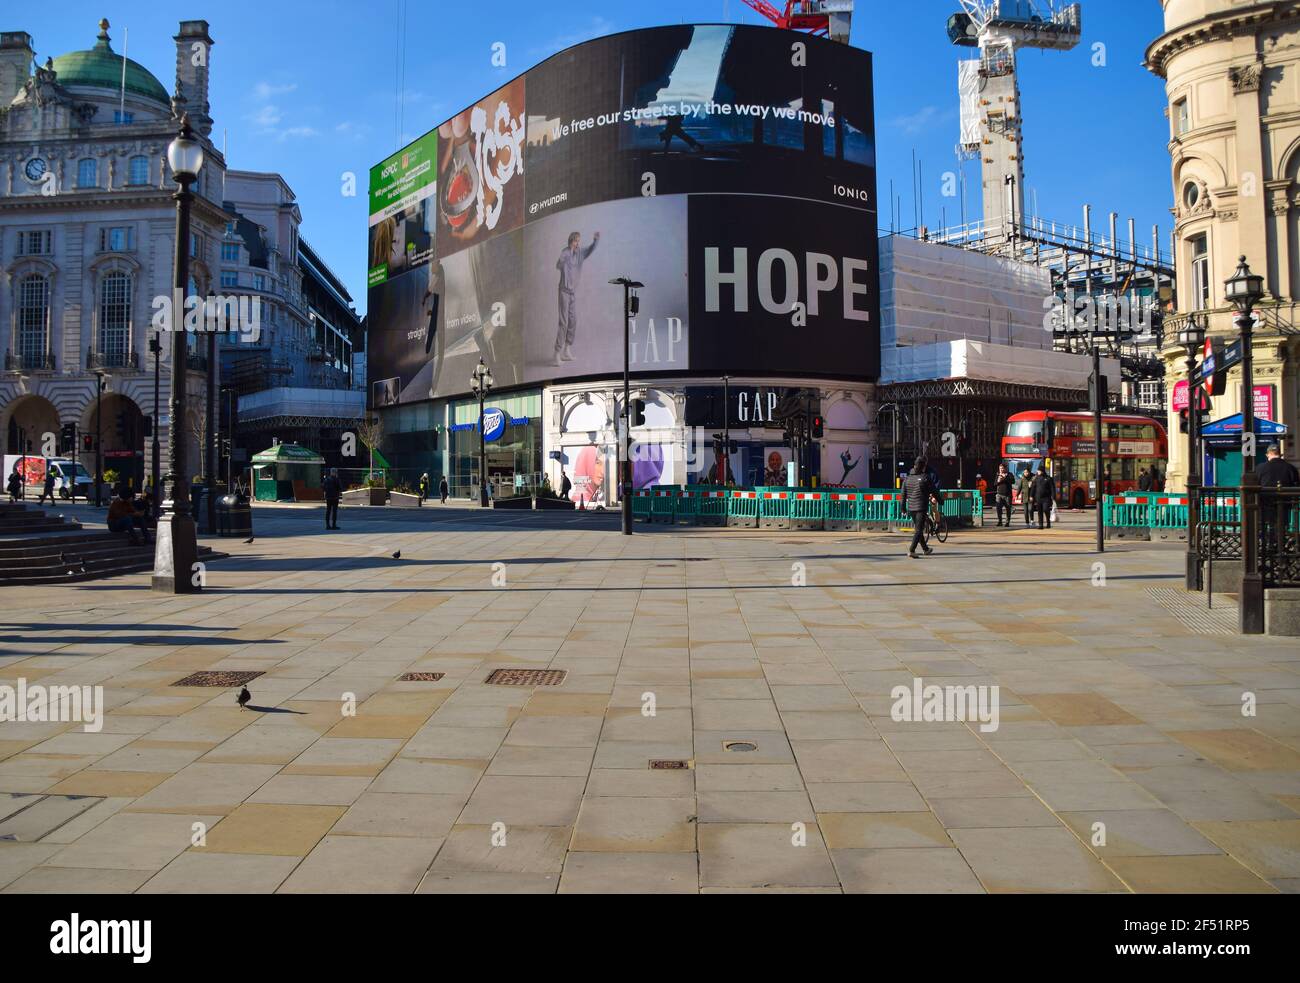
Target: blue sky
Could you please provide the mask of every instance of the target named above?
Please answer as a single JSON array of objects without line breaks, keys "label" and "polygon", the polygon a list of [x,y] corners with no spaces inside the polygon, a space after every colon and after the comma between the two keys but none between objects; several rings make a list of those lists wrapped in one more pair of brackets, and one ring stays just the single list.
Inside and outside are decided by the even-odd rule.
[{"label": "blue sky", "polygon": [[[179,19],[208,19],[213,38],[211,99],[218,143],[225,129],[231,167],[281,172],[297,195],[304,218],[302,232],[349,286],[359,311],[365,311],[366,176],[370,165],[538,61],[572,43],[615,31],[667,23],[725,21],[759,24],[760,17],[738,0],[605,0],[597,5],[521,0],[453,4],[447,0],[379,0],[343,3],[330,0],[224,0],[220,3],[64,3],[8,5],[0,30],[25,30],[33,36],[39,59],[92,46],[100,17],[108,17],[115,50],[122,51],[123,29],[129,29],[129,56],[147,66],[170,91],[174,75],[174,36]],[[1171,197],[1163,83],[1141,66],[1143,50],[1163,27],[1159,0],[1083,0],[1084,41],[1072,52],[1026,52],[1020,60],[1025,142],[1027,206],[1051,221],[1080,223],[1082,204],[1092,202],[1099,224],[1111,210],[1136,220],[1139,242],[1149,242],[1153,223],[1161,226],[1162,249],[1167,247]],[[874,53],[880,225],[889,226],[889,180],[903,197],[904,226],[912,225],[912,152],[922,161],[926,224],[937,226],[944,206],[948,223],[957,223],[959,206],[939,193],[944,172],[957,170],[952,150],[957,138],[956,61],[967,53],[948,44],[944,25],[957,0],[858,0],[850,41]],[[978,214],[978,167],[968,166],[967,218]],[[357,174],[357,196],[342,195],[344,172]],[[505,44],[506,68],[492,66],[493,43]],[[397,53],[399,34],[406,38],[404,69]],[[1104,46],[1104,65],[1094,65],[1097,42]]]}]

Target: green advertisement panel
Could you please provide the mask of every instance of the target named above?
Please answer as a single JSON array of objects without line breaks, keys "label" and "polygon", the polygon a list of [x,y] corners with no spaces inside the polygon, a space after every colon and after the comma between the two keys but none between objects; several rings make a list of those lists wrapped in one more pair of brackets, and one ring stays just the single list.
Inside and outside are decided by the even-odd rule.
[{"label": "green advertisement panel", "polygon": [[436,199],[437,175],[437,130],[428,133],[371,169],[369,184],[369,239],[368,286],[373,287],[396,275],[427,263],[433,252],[433,234],[431,205]]}]

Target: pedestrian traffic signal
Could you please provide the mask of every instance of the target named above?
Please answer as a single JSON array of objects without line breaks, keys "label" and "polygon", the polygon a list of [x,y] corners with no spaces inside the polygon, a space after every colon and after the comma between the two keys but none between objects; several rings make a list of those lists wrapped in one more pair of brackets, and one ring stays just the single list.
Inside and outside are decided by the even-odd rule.
[{"label": "pedestrian traffic signal", "polygon": [[61,442],[62,446],[65,451],[71,451],[76,439],[76,429],[75,424],[64,424],[61,428]]},{"label": "pedestrian traffic signal", "polygon": [[120,442],[124,444],[127,443],[127,416],[124,410],[117,413],[115,423],[115,432]]},{"label": "pedestrian traffic signal", "polygon": [[822,438],[824,434],[824,423],[822,415],[816,415],[812,417],[811,426],[811,436],[815,439]]},{"label": "pedestrian traffic signal", "polygon": [[644,426],[646,422],[646,417],[645,412],[646,408],[646,404],[644,400],[638,399],[633,401],[632,406],[633,413],[632,416],[632,426],[637,427]]},{"label": "pedestrian traffic signal", "polygon": [[83,434],[83,450],[88,452],[93,450],[93,435],[89,434]]}]

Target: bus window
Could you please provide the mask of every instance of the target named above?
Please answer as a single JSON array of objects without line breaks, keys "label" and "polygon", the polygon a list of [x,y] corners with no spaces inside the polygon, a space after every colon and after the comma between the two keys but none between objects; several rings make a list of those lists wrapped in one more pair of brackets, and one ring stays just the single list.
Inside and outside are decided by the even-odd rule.
[{"label": "bus window", "polygon": [[1007,424],[1006,436],[1022,438],[1029,437],[1034,437],[1042,431],[1043,425],[1043,421],[1014,421]]}]

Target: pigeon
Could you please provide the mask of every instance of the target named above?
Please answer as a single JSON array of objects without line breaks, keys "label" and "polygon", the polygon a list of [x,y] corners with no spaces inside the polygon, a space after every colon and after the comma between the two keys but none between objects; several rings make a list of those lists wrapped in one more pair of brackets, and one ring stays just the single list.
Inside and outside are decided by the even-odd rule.
[{"label": "pigeon", "polygon": [[255,536],[251,536],[243,542],[246,544],[252,544],[254,541]]},{"label": "pigeon", "polygon": [[396,560],[401,558],[401,550],[399,549],[392,554],[392,558]]},{"label": "pigeon", "polygon": [[251,700],[251,694],[245,685],[238,694],[237,701],[242,711]]}]

